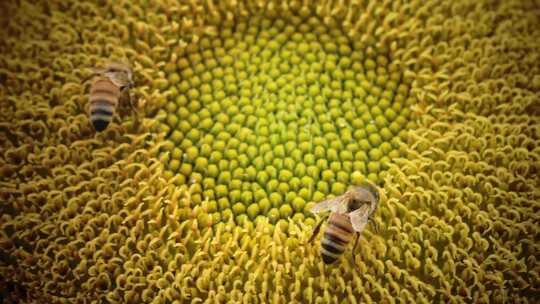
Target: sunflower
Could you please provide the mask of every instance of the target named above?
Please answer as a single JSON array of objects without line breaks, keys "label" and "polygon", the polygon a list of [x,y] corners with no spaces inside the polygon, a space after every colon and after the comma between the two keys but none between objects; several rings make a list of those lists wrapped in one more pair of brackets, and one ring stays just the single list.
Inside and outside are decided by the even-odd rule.
[{"label": "sunflower", "polygon": [[[225,302],[270,303],[530,303],[540,295],[539,201],[540,118],[540,7],[537,1],[476,1],[234,0],[41,1],[1,2],[0,51],[0,282],[5,288],[0,294],[3,301],[67,303],[220,303]],[[377,184],[385,196],[372,220],[380,229],[367,226],[354,259],[349,249],[332,266],[322,263],[318,240],[307,242],[318,219],[309,210],[315,203],[368,180]],[[88,101],[88,69],[111,61],[128,62],[134,70],[137,112],[123,106],[107,129],[96,134],[85,111]]]}]

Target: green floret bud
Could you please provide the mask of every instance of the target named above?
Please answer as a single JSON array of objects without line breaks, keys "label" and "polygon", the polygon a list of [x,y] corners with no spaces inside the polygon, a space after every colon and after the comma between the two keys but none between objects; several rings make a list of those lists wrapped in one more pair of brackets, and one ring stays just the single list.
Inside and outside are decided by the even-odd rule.
[{"label": "green floret bud", "polygon": [[203,202],[204,209],[205,209],[207,213],[212,213],[217,211],[217,202],[215,201],[209,201],[205,203]]},{"label": "green floret bud", "polygon": [[296,198],[296,194],[293,192],[287,192],[285,196],[285,203],[287,204],[291,204],[294,199]]},{"label": "green floret bud", "polygon": [[266,187],[269,192],[273,192],[276,191],[279,185],[279,181],[275,179],[272,179],[267,183]]},{"label": "green floret bud", "polygon": [[332,148],[328,148],[327,151],[326,155],[328,160],[331,161],[335,161],[339,160],[338,154],[336,150]]},{"label": "green floret bud", "polygon": [[173,114],[169,114],[167,117],[166,121],[169,126],[174,127],[178,124],[178,120],[179,121],[177,116]]},{"label": "green floret bud", "polygon": [[279,173],[279,180],[283,182],[287,182],[288,181],[293,177],[293,173],[290,171],[285,169],[281,169]]},{"label": "green floret bud", "polygon": [[245,205],[241,203],[235,203],[232,208],[233,213],[237,216],[241,214],[245,213],[246,209]]},{"label": "green floret bud", "polygon": [[378,183],[379,181],[379,175],[375,173],[372,173],[368,174],[368,175],[367,179],[374,183]]},{"label": "green floret bud", "polygon": [[[242,180],[238,179],[231,179],[229,183],[229,190],[241,190],[243,185]],[[230,176],[230,173],[229,175],[227,171],[227,176]],[[229,178],[230,180],[230,177]]]},{"label": "green floret bud", "polygon": [[274,192],[272,192],[269,197],[269,201],[271,202],[272,206],[276,207],[281,205],[283,199],[280,193]]},{"label": "green floret bud", "polygon": [[398,135],[401,140],[405,142],[407,141],[408,134],[407,130],[401,130]]},{"label": "green floret bud", "polygon": [[259,201],[267,197],[266,192],[262,189],[256,189],[254,193],[254,197],[255,201]]},{"label": "green floret bud", "polygon": [[285,147],[283,145],[279,144],[280,145],[275,146],[273,152],[274,150],[274,155],[277,157],[281,157],[281,158],[285,157]]},{"label": "green floret bud", "polygon": [[396,158],[400,156],[400,154],[399,150],[393,150],[389,152],[388,156],[391,158]]},{"label": "green floret bud", "polygon": [[174,159],[170,161],[168,166],[171,171],[176,172],[177,172],[180,166],[180,161],[176,159]]},{"label": "green floret bud", "polygon": [[375,117],[375,122],[376,126],[380,129],[386,127],[388,124],[388,122],[384,116],[380,115],[379,115]]},{"label": "green floret bud", "polygon": [[[240,225],[246,225],[244,224],[248,223],[248,216],[245,214],[241,214],[235,217],[235,221]],[[250,221],[249,223],[251,223]]]},{"label": "green floret bud", "polygon": [[358,171],[354,171],[351,175],[351,183],[354,185],[360,185],[365,182],[365,178],[363,174],[362,173]]},{"label": "green floret bud", "polygon": [[357,161],[353,162],[353,168],[356,172],[357,171],[365,173],[367,169],[366,168],[366,163],[362,161]]},{"label": "green floret bud", "polygon": [[218,151],[213,151],[210,155],[209,160],[212,164],[216,164],[220,162],[222,159],[222,153]]},{"label": "green floret bud", "polygon": [[292,202],[293,209],[297,212],[302,212],[305,205],[305,203],[304,199],[300,197],[296,197]]},{"label": "green floret bud", "polygon": [[379,149],[383,152],[382,153],[385,155],[387,155],[392,149],[392,145],[388,142],[384,142],[380,145]]},{"label": "green floret bud", "polygon": [[250,191],[243,191],[241,195],[241,199],[244,204],[244,205],[248,205],[252,203],[253,201],[253,193]]},{"label": "green floret bud", "polygon": [[[213,189],[215,186],[215,182],[214,178],[208,177],[207,177],[203,179],[202,184],[205,189]],[[213,190],[208,190],[211,191],[213,192]]]},{"label": "green floret bud", "polygon": [[283,160],[283,164],[284,168],[290,171],[294,170],[296,162],[291,158],[288,157]]},{"label": "green floret bud", "polygon": [[383,156],[383,155],[382,151],[376,148],[369,150],[369,158],[371,161],[375,161],[380,160]]},{"label": "green floret bud", "polygon": [[277,208],[273,208],[268,211],[267,215],[270,223],[274,224],[275,223],[279,220],[280,216],[280,212]]},{"label": "green floret bud", "polygon": [[397,135],[401,130],[401,126],[395,121],[394,121],[390,124],[389,129],[394,135]]},{"label": "green floret bud", "polygon": [[373,146],[379,146],[382,142],[381,136],[378,134],[370,134],[368,138],[370,142]]},{"label": "green floret bud", "polygon": [[333,172],[337,172],[337,171],[341,170],[341,162],[336,161],[332,161],[334,162],[331,162],[329,167]]},{"label": "green floret bud", "polygon": [[367,139],[363,139],[359,141],[359,145],[361,150],[367,150],[371,149],[372,145],[371,147],[370,141],[367,140]]},{"label": "green floret bud", "polygon": [[208,165],[208,160],[205,158],[201,157],[197,157],[196,161],[195,159],[195,164],[194,166],[195,170],[201,171],[205,170]]},{"label": "green floret bud", "polygon": [[328,168],[328,163],[327,159],[318,159],[316,163],[316,165],[319,169],[324,170]]},{"label": "green floret bud", "polygon": [[190,147],[186,149],[185,158],[186,160],[190,162],[194,162],[195,160],[198,156],[198,148],[196,147]]},{"label": "green floret bud", "polygon": [[252,166],[250,166],[246,168],[245,172],[247,180],[254,181],[257,177],[257,170]]},{"label": "green floret bud", "polygon": [[301,183],[302,187],[309,189],[311,188],[314,183],[314,179],[308,176],[303,176],[301,179]]},{"label": "green floret bud", "polygon": [[179,148],[174,148],[171,154],[170,153],[170,158],[172,159],[181,160],[183,155],[183,151]]},{"label": "green floret bud", "polygon": [[343,194],[346,190],[346,186],[342,183],[338,182],[332,184],[331,191],[332,194],[337,195]]},{"label": "green floret bud", "polygon": [[218,168],[223,172],[220,173],[224,173],[227,172],[227,171],[229,167],[229,161],[227,160],[221,159],[223,160],[220,160],[218,164]]},{"label": "green floret bud", "polygon": [[207,227],[211,225],[212,223],[212,218],[209,214],[203,213],[202,213],[197,216],[198,225],[203,227]]},{"label": "green floret bud", "polygon": [[192,167],[191,165],[186,163],[183,163],[180,165],[179,172],[180,173],[187,177],[188,176],[190,175],[192,171]]},{"label": "green floret bud", "polygon": [[247,209],[247,214],[252,221],[260,212],[260,208],[258,204],[251,204]]},{"label": "green floret bud", "polygon": [[303,212],[305,214],[312,214],[310,210],[316,205],[316,202],[308,202],[308,203],[304,205]]},{"label": "green floret bud", "polygon": [[353,160],[353,155],[350,150],[341,150],[340,153],[339,158],[343,161],[349,161]]},{"label": "green floret bud", "polygon": [[282,219],[284,219],[288,218],[292,215],[293,211],[293,210],[290,205],[283,205],[279,208],[279,212]]},{"label": "green floret bud", "polygon": [[211,177],[216,178],[219,174],[219,170],[217,166],[218,165],[213,164],[209,164],[206,172],[209,177]]},{"label": "green floret bud", "polygon": [[319,202],[323,200],[324,198],[325,200],[326,194],[324,194],[328,192],[315,191],[315,193],[313,195],[313,201],[315,202]]},{"label": "green floret bud", "polygon": [[371,59],[366,59],[365,63],[364,64],[365,69],[368,70],[374,70],[377,66],[376,62]]},{"label": "green floret bud", "polygon": [[393,135],[389,128],[386,128],[386,127],[382,129],[381,130],[379,133],[383,140],[388,141],[392,139]]},{"label": "green floret bud", "polygon": [[311,165],[307,167],[306,171],[307,175],[314,179],[318,179],[319,178],[320,170],[317,166]]},{"label": "green floret bud", "polygon": [[354,138],[357,140],[365,139],[367,136],[366,130],[363,129],[364,127],[363,123],[361,126],[362,129],[355,130],[354,133]]},{"label": "green floret bud", "polygon": [[370,161],[367,165],[368,172],[371,173],[378,173],[380,170],[380,163],[375,161]]},{"label": "green floret bud", "polygon": [[328,193],[329,191],[329,187],[327,182],[323,181],[319,181],[318,183],[317,181],[316,188],[317,190],[323,193]]},{"label": "green floret bud", "polygon": [[285,182],[281,183],[280,183],[278,187],[278,191],[281,193],[285,193],[289,191],[289,187],[290,188],[288,183],[283,183]]},{"label": "green floret bud", "polygon": [[338,171],[336,180],[341,183],[345,184],[348,183],[349,179],[349,174],[344,171]]},{"label": "green floret bud", "polygon": [[311,193],[309,189],[310,188],[302,188],[298,193],[300,197],[304,199],[305,201],[309,201],[311,198]]},{"label": "green floret bud", "polygon": [[[324,148],[320,146],[316,146],[314,149],[314,154],[315,158],[319,159],[321,158],[325,158],[326,156],[326,152]],[[309,154],[304,157],[304,160],[308,165],[311,164],[311,160],[309,160],[310,164],[306,159],[306,156],[310,155]]]},{"label": "green floret bud", "polygon": [[283,161],[284,163],[283,159],[279,158],[275,158],[272,162],[272,164],[278,171],[282,169],[283,167]]},{"label": "green floret bud", "polygon": [[384,113],[385,116],[388,121],[392,121],[397,118],[397,113],[391,108],[387,108]]},{"label": "green floret bud", "polygon": [[232,171],[232,177],[235,179],[242,179],[244,176],[244,169],[242,168],[237,168],[233,170]]},{"label": "green floret bud", "polygon": [[271,207],[271,203],[268,198],[264,198],[260,200],[258,204],[259,206],[260,213],[265,214],[269,211]]},{"label": "green floret bud", "polygon": [[[371,95],[369,95],[365,100],[367,105],[371,108],[375,107],[377,105],[378,101],[376,97]],[[372,91],[373,91],[373,87],[370,86],[371,90]]]},{"label": "green floret bud", "polygon": [[374,117],[379,116],[383,114],[382,110],[381,109],[378,105],[376,105],[370,108],[370,112],[373,118]]},{"label": "green floret bud", "polygon": [[[242,154],[237,157],[235,157],[236,151],[237,150],[227,150],[225,156],[229,159],[237,159],[239,164],[242,168],[246,168],[250,163],[249,157],[244,154]],[[229,152],[227,151],[231,151],[232,152]]]},{"label": "green floret bud", "polygon": [[376,134],[378,132],[377,127],[373,124],[368,124],[365,128],[367,134],[369,135]]},{"label": "green floret bud", "polygon": [[228,221],[229,220],[233,217],[233,213],[232,210],[227,208],[228,209],[222,209],[221,215],[222,213],[222,218],[224,221]]},{"label": "green floret bud", "polygon": [[[315,164],[316,159],[315,155],[311,154],[305,154],[304,157],[304,163],[309,166]],[[323,153],[321,157],[323,157],[325,156]]]},{"label": "green floret bud", "polygon": [[228,193],[228,191],[227,186],[223,185],[219,185],[215,187],[216,195],[219,198],[226,197]]},{"label": "green floret bud", "polygon": [[227,184],[232,180],[232,176],[230,172],[222,170],[221,171],[217,179],[218,183],[223,184]]}]

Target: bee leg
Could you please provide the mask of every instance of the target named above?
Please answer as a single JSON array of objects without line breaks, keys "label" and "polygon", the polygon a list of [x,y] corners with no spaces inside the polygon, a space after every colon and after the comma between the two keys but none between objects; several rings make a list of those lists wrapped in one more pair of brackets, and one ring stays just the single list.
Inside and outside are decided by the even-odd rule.
[{"label": "bee leg", "polygon": [[128,97],[129,103],[133,111],[138,114],[139,113],[137,107],[133,104],[133,100],[131,95],[129,91],[128,93]]},{"label": "bee leg", "polygon": [[320,230],[321,226],[324,221],[328,216],[324,216],[315,227],[312,235],[308,241],[308,243],[314,241],[312,240],[316,237]]},{"label": "bee leg", "polygon": [[354,265],[359,269],[357,265],[356,266],[355,258],[355,253],[357,248],[360,235],[360,233],[356,233],[356,238],[354,246],[351,254],[352,264]]},{"label": "bee leg", "polygon": [[372,219],[369,219],[370,223],[373,227],[374,231],[376,234],[380,234],[380,228],[379,224]]},{"label": "bee leg", "polygon": [[94,72],[92,73],[88,76],[82,79],[81,84],[83,84],[92,78],[96,76],[98,76],[102,74],[99,72]]},{"label": "bee leg", "polygon": [[[125,105],[125,98],[127,98],[127,102],[132,110],[136,112],[138,112],[135,106],[134,106],[132,98],[130,89],[131,87],[130,85],[126,85],[126,86],[121,87],[121,94],[124,95],[124,100],[123,104]],[[125,96],[126,95],[128,96]]]}]

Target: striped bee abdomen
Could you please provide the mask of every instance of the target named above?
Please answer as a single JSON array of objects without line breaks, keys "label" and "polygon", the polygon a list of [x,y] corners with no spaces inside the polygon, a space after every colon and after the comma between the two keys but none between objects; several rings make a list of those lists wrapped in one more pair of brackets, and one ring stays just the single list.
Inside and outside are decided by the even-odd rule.
[{"label": "striped bee abdomen", "polygon": [[104,78],[100,78],[93,83],[90,90],[90,104],[89,108],[91,121],[96,131],[100,132],[106,129],[106,128],[111,121],[120,96],[120,89],[112,82],[108,79]]},{"label": "striped bee abdomen", "polygon": [[347,245],[352,239],[354,231],[348,216],[344,214],[332,213],[329,218],[326,229],[321,240],[321,253],[324,264],[329,264],[335,262],[340,255],[345,251]]}]

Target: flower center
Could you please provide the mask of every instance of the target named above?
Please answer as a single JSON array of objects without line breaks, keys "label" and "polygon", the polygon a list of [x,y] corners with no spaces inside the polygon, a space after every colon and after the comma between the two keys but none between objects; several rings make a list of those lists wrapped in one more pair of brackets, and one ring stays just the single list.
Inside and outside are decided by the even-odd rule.
[{"label": "flower center", "polygon": [[198,50],[192,50],[178,60],[178,71],[170,74],[168,78],[179,94],[166,105],[162,129],[168,133],[168,175],[175,178],[177,185],[189,185],[191,206],[201,206],[202,210],[197,216],[203,226],[232,218],[237,222],[267,218],[273,223],[289,218],[313,224],[308,208],[328,196],[342,194],[351,185],[358,184],[366,178],[381,183],[380,175],[392,158],[401,155],[398,147],[409,127],[409,85],[403,81],[400,69],[389,58],[387,50],[376,50],[372,46],[350,40],[338,27],[328,26],[315,17],[304,19],[297,17],[273,20],[253,17],[232,27],[221,27],[217,37],[200,39]]}]

